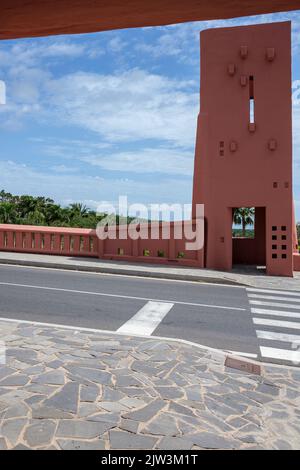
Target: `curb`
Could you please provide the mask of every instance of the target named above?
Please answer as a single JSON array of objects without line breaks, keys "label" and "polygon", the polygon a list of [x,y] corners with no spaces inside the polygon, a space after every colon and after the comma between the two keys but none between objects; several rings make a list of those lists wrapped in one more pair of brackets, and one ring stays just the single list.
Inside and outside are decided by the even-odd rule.
[{"label": "curb", "polygon": [[100,267],[74,264],[50,263],[39,261],[16,260],[10,259],[6,259],[0,258],[0,264],[7,265],[47,268],[50,269],[57,269],[81,272],[86,272],[104,274],[109,274],[131,276],[148,278],[173,280],[184,281],[199,282],[209,284],[216,284],[232,286],[238,286],[245,287],[249,286],[248,284],[229,279],[221,278],[223,279],[218,278],[180,273],[162,273],[143,270],[144,271],[133,269],[124,269],[100,266]]},{"label": "curb", "polygon": [[[222,360],[224,368],[232,368],[226,366],[226,360],[229,358],[236,360],[240,363],[247,365],[248,364],[258,366],[264,368],[281,368],[299,371],[300,368],[296,366],[259,361],[232,353],[226,350],[214,348],[183,339],[158,336],[153,335],[149,336],[134,334],[123,333],[115,331],[96,329],[85,327],[65,325],[62,324],[48,323],[26,320],[14,319],[0,317],[0,322],[12,323],[29,324],[47,328],[56,328],[74,331],[78,331],[94,333],[109,336],[113,336],[144,339],[146,341],[156,341],[154,340],[164,341],[172,343],[177,343],[197,349],[204,350],[211,353],[213,358]],[[262,376],[264,371],[262,368],[261,374]]]}]

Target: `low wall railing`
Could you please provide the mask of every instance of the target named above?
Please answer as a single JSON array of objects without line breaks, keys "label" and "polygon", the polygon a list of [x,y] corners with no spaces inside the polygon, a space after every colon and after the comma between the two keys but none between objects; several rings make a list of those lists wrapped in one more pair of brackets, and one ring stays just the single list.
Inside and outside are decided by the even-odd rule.
[{"label": "low wall railing", "polygon": [[[188,241],[184,235],[177,240],[174,236],[174,224],[170,224],[170,238],[164,239],[163,234],[164,224],[159,224],[158,238],[151,238],[151,228],[141,225],[140,229],[148,238],[131,239],[128,235],[128,226],[109,227],[109,230],[115,230],[115,238],[99,239],[95,230],[74,228],[33,226],[21,225],[0,224],[0,251],[31,253],[53,255],[60,255],[76,257],[89,257],[112,260],[134,261],[161,264],[174,264],[185,266],[204,267],[204,250],[186,250],[186,242]],[[300,271],[300,254],[294,253],[294,271]]]},{"label": "low wall railing", "polygon": [[[186,250],[186,244],[187,240],[183,232],[181,239],[176,238],[174,234],[178,223],[165,224],[158,224],[158,230],[154,239],[149,225],[140,224],[140,238],[133,239],[128,236],[128,226],[109,227],[108,231],[115,232],[115,236],[109,236],[104,240],[99,239],[95,230],[74,228],[19,225],[0,224],[0,251],[30,253],[79,257],[90,257],[113,260],[135,261],[151,263],[181,265],[203,267],[203,250]],[[167,229],[169,224],[169,237],[165,238],[163,232]]]},{"label": "low wall railing", "polygon": [[300,271],[300,253],[294,253],[293,257],[294,265],[294,271]]},{"label": "low wall railing", "polygon": [[0,224],[0,250],[5,251],[60,255],[73,256],[98,257],[98,239],[95,230],[84,229],[52,227],[29,226],[21,225],[8,225]]}]

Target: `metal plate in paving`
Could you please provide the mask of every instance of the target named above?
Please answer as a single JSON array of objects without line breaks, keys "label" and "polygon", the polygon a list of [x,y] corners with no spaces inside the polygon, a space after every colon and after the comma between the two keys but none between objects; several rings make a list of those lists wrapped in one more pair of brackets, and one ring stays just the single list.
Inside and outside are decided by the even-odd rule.
[{"label": "metal plate in paving", "polygon": [[257,375],[261,375],[261,368],[259,365],[237,359],[227,356],[225,361],[225,365],[226,367],[235,369],[240,370],[244,372],[251,373]]}]

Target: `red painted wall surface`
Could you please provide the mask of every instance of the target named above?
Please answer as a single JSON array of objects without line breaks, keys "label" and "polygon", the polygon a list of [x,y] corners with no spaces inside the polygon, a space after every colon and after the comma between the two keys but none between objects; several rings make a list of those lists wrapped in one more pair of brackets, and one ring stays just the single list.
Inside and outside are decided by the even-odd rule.
[{"label": "red painted wall surface", "polygon": [[9,39],[22,37],[41,36],[60,34],[74,34],[125,28],[161,25],[190,21],[228,18],[242,16],[300,9],[300,0],[216,0],[210,1],[188,0],[58,0],[0,0],[0,39]]},{"label": "red painted wall surface", "polygon": [[[266,247],[267,274],[293,276],[293,232],[292,155],[291,80],[291,26],[289,22],[208,30],[201,32],[201,111],[199,116],[195,158],[193,204],[204,203],[207,221],[206,264],[208,268],[231,270],[233,257],[231,228],[232,224],[232,207],[265,207],[265,240],[260,240]],[[255,124],[250,124],[250,99],[254,96]]]},{"label": "red painted wall surface", "polygon": [[300,253],[296,254],[294,254],[294,271],[300,271]]},{"label": "red painted wall surface", "polygon": [[264,253],[260,250],[258,245],[260,240],[256,238],[250,239],[252,238],[233,238],[233,264],[241,264],[261,266],[265,266],[265,258]]},{"label": "red painted wall surface", "polygon": [[123,239],[127,232],[128,226],[121,226],[117,228],[116,239],[99,240],[95,230],[71,228],[31,226],[0,224],[0,251],[24,252],[41,254],[54,255],[93,257],[98,257],[102,259],[134,261],[161,264],[201,267],[203,266],[203,250],[186,250],[185,246],[186,238],[174,239],[174,224],[171,224],[170,231],[171,235],[170,240],[162,239],[162,231],[158,239],[151,239],[150,231],[141,225],[141,231],[148,235],[148,240],[144,239],[133,240],[129,238]]}]

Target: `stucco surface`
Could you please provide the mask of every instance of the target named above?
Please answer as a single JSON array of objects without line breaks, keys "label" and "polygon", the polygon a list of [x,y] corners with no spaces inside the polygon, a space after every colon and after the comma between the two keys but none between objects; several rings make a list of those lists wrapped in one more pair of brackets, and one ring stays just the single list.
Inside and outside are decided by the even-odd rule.
[{"label": "stucco surface", "polygon": [[233,0],[216,0],[212,1],[198,0],[152,0],[103,0],[1,0],[0,7],[0,39],[80,33],[100,31],[133,27],[151,26],[201,20],[217,19],[252,15],[273,12],[295,10],[300,8],[300,0],[244,0],[240,2]]}]

